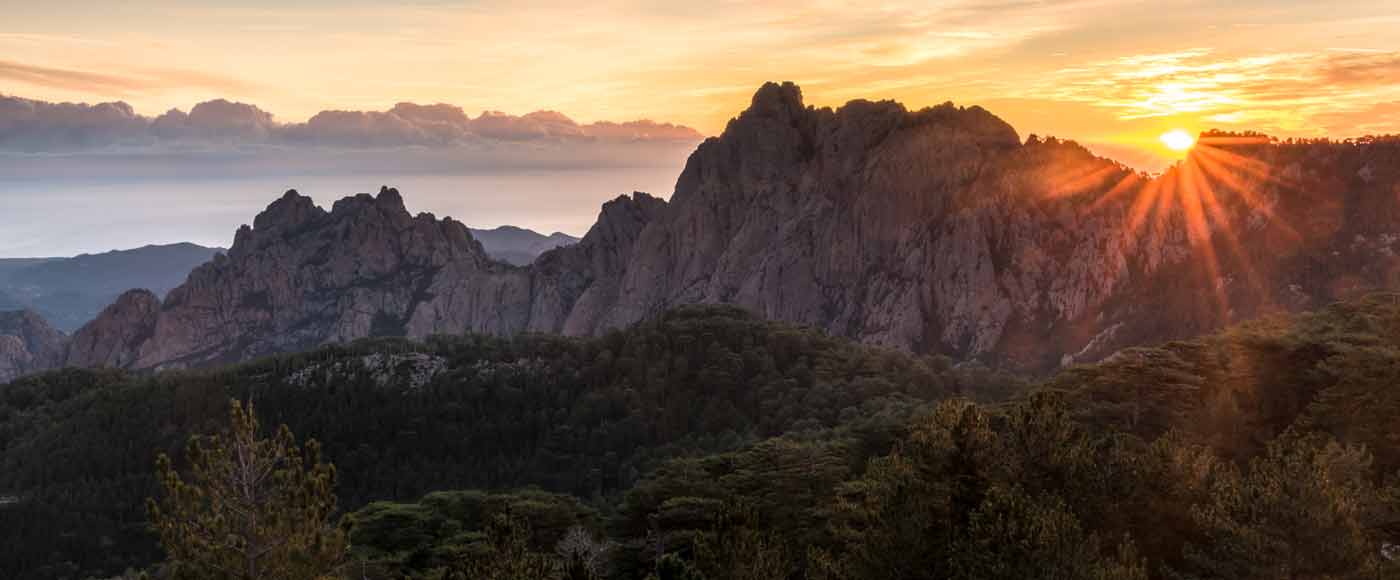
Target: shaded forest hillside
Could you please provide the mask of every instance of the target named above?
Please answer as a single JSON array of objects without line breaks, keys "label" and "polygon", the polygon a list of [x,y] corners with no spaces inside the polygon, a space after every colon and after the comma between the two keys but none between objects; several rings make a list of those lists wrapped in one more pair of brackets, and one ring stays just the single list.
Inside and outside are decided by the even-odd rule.
[{"label": "shaded forest hillside", "polygon": [[230,397],[254,401],[263,420],[319,440],[338,471],[357,573],[374,578],[450,578],[472,557],[506,558],[502,542],[527,542],[509,553],[547,559],[560,542],[585,536],[607,551],[600,578],[822,579],[1045,578],[1140,580],[1148,578],[1392,578],[1399,571],[1391,553],[1400,542],[1400,445],[1394,430],[1400,395],[1400,294],[1379,294],[1301,315],[1261,320],[1195,340],[1125,351],[1099,364],[1073,367],[1036,386],[936,357],[916,358],[753,317],[729,307],[688,307],[595,340],[529,335],[508,339],[477,336],[371,340],[211,370],[140,376],[117,371],[64,370],[0,386],[0,493],[16,500],[4,508],[4,574],[25,578],[74,578],[156,565],[160,557],[138,504],[155,491],[151,460],[158,451],[175,455],[186,435],[218,431]]},{"label": "shaded forest hillside", "polygon": [[627,330],[588,340],[544,335],[433,337],[424,342],[379,338],[217,369],[143,375],[111,370],[63,370],[22,379],[0,387],[0,494],[23,498],[6,510],[4,561],[13,570],[29,570],[38,577],[60,577],[147,564],[155,559],[153,538],[144,531],[143,499],[155,491],[151,464],[157,452],[178,453],[187,435],[214,431],[223,419],[229,397],[254,400],[265,424],[286,423],[298,433],[319,439],[342,474],[339,490],[344,505],[354,508],[372,500],[411,499],[434,490],[476,487],[498,490],[531,485],[608,505],[665,459],[732,451],[770,437],[849,425],[890,435],[925,404],[958,394],[995,397],[1020,389],[1017,379],[977,369],[954,370],[946,358],[912,356],[829,337],[813,330],[761,320],[732,307],[686,307]]}]

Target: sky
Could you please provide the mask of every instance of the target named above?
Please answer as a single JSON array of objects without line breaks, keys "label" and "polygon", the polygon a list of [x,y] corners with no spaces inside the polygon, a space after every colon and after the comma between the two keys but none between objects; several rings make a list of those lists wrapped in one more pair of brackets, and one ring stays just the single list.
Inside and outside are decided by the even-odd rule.
[{"label": "sky", "polygon": [[[1239,0],[1228,2],[1193,0],[938,0],[910,2],[769,1],[765,2],[513,2],[489,0],[428,0],[392,3],[363,0],[245,0],[237,3],[200,0],[133,0],[122,2],[0,0],[0,94],[54,102],[123,101],[145,119],[215,98],[254,104],[279,126],[304,123],[323,110],[388,111],[399,102],[452,104],[475,119],[483,111],[500,111],[513,120],[536,110],[558,111],[583,126],[599,121],[653,121],[691,127],[704,136],[718,134],[764,81],[795,81],[811,105],[836,106],[855,98],[900,100],[912,109],[939,104],[981,105],[1011,123],[1023,137],[1033,133],[1077,140],[1099,153],[1146,170],[1158,170],[1177,156],[1157,139],[1168,130],[1252,129],[1283,137],[1400,134],[1400,1]],[[656,173],[679,170],[687,146],[610,173],[571,218],[530,222],[530,213],[492,216],[582,234],[601,200],[642,187],[658,187]],[[23,251],[67,251],[105,243],[97,240],[61,246],[40,241]],[[589,157],[580,141],[556,156]],[[477,198],[516,192],[473,189]],[[0,204],[17,199],[0,188]],[[19,253],[0,245],[0,257]],[[548,190],[547,179],[528,191]],[[548,162],[529,171],[549,171]]]}]

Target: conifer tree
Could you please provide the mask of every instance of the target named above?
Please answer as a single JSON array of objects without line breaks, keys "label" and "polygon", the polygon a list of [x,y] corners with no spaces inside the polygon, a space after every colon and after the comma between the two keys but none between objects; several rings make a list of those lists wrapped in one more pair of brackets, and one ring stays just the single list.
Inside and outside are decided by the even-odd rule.
[{"label": "conifer tree", "polygon": [[336,499],[333,491],[336,473],[333,466],[321,461],[319,444],[313,439],[301,448],[285,424],[270,438],[263,438],[251,403],[245,407],[235,399],[230,406],[230,428],[221,435],[191,438],[187,447],[188,471],[184,477],[164,453],[158,459],[158,477],[164,494],[161,499],[147,499],[150,520],[166,552],[174,577],[210,580],[313,580],[334,577],[346,554],[345,533],[335,525]]},{"label": "conifer tree", "polygon": [[1191,514],[1204,539],[1186,549],[1184,564],[1175,577],[1196,580],[1224,578],[1246,580],[1322,578],[1335,579],[1375,579],[1400,577],[1400,563],[1383,555],[1388,539],[1382,525],[1389,516],[1387,491],[1376,487],[1371,480],[1369,453],[1362,448],[1341,445],[1324,436],[1288,434],[1269,444],[1265,456],[1252,460],[1246,472],[1235,471],[1215,482],[1209,501]]}]

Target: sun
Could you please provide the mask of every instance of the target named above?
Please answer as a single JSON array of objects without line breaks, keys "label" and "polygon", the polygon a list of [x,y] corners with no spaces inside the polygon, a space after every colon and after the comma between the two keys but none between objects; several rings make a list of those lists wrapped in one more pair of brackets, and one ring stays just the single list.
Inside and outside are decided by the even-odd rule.
[{"label": "sun", "polygon": [[1189,149],[1194,145],[1195,140],[1187,131],[1180,129],[1175,129],[1162,134],[1159,138],[1164,145],[1171,150],[1181,152]]}]

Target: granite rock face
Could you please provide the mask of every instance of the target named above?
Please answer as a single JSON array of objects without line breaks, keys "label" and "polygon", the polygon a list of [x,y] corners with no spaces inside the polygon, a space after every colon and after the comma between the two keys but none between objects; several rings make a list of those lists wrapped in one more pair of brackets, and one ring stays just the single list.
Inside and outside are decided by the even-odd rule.
[{"label": "granite rock face", "polygon": [[460,222],[427,214],[409,215],[397,190],[385,187],[376,196],[362,194],[337,201],[329,212],[291,190],[237,232],[232,249],[192,272],[187,282],[171,291],[162,304],[148,291],[130,291],[74,336],[65,363],[76,366],[109,366],[138,369],[191,367],[222,363],[372,336],[425,336],[469,331],[504,335],[527,331],[587,333],[599,326],[593,318],[616,299],[616,287],[639,231],[666,203],[642,193],[607,203],[596,226],[577,244],[548,252],[529,269],[493,260]]},{"label": "granite rock face", "polygon": [[0,383],[8,382],[19,376],[58,365],[63,359],[65,336],[31,310],[0,312]]},{"label": "granite rock face", "polygon": [[104,309],[94,321],[81,328],[69,341],[67,347],[66,362],[69,366],[84,367],[104,367],[127,368],[137,363],[140,355],[140,347],[153,336],[161,305],[159,298],[149,290],[139,289],[125,292],[111,305]]},{"label": "granite rock face", "polygon": [[1188,336],[1270,312],[1306,309],[1400,281],[1400,144],[1392,140],[1339,143],[1273,143],[1253,137],[1206,139],[1184,162],[1159,176],[1142,175],[1069,142],[1020,138],[1010,126],[982,108],[946,104],[913,112],[894,102],[853,101],[838,109],[806,107],[796,85],[768,83],[756,93],[750,107],[692,153],[669,202],[639,192],[606,203],[595,226],[576,244],[546,252],[525,268],[492,260],[459,222],[406,212],[396,190],[345,198],[326,211],[291,191],[241,230],[228,253],[199,268],[156,309],[146,296],[125,297],[76,336],[67,363],[152,368],[211,364],[368,336],[465,332],[598,334],[686,303],[728,303],[863,341],[1033,371],[1101,358],[1122,347]]},{"label": "granite rock face", "polygon": [[[328,212],[314,205],[310,199],[290,191],[257,216],[252,227],[241,227],[229,252],[194,270],[185,284],[171,291],[155,316],[150,333],[126,348],[135,355],[127,366],[138,368],[202,365],[239,360],[368,336],[474,331],[510,334],[522,328],[507,304],[514,296],[520,311],[528,299],[528,277],[519,270],[490,260],[461,223],[427,214],[409,215],[397,190],[384,188],[375,196],[363,194],[339,200]],[[424,316],[425,304],[451,303],[455,317]],[[456,294],[433,294],[449,278],[463,291]],[[102,324],[106,314],[89,326]]]}]

